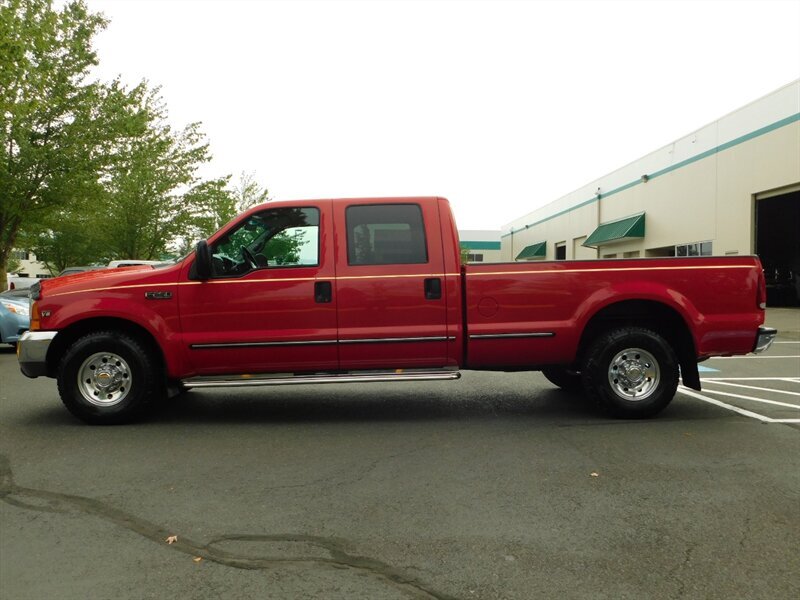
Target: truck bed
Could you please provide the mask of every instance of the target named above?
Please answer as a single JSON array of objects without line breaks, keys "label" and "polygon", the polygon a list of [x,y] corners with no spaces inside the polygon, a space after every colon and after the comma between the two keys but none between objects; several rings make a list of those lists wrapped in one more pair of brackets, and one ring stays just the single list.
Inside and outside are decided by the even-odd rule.
[{"label": "truck bed", "polygon": [[692,333],[697,358],[750,352],[753,348],[756,331],[763,321],[763,313],[756,305],[759,269],[756,256],[712,257],[624,259],[469,265],[464,268],[466,297],[467,362],[470,368],[564,364],[574,362],[581,336],[593,318],[606,312],[618,320],[639,315],[650,307],[665,307],[681,318]]}]

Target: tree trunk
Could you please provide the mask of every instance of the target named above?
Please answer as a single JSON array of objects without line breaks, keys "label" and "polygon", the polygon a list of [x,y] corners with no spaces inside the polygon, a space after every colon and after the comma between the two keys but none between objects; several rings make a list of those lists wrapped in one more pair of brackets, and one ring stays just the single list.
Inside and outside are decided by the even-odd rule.
[{"label": "tree trunk", "polygon": [[13,248],[18,233],[19,219],[9,219],[10,223],[3,223],[8,229],[5,231],[0,231],[0,260],[0,289],[4,290],[8,289],[7,272],[7,268],[8,260]]}]

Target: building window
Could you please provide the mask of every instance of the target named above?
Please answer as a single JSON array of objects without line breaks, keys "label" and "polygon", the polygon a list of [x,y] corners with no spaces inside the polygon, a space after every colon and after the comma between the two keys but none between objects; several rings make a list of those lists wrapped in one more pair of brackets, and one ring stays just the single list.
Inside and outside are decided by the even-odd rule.
[{"label": "building window", "polygon": [[671,257],[675,256],[675,246],[665,246],[664,247],[652,248],[646,250],[646,257]]},{"label": "building window", "polygon": [[679,257],[704,256],[710,256],[713,254],[712,249],[712,241],[707,241],[705,242],[698,242],[679,245],[675,246],[675,256]]},{"label": "building window", "polygon": [[22,250],[14,250],[11,254],[14,259],[21,260],[30,260],[30,253],[26,251]]},{"label": "building window", "polygon": [[640,256],[640,251],[636,250],[638,251],[628,251],[623,253],[623,257],[626,258],[639,258]]},{"label": "building window", "polygon": [[555,244],[555,260],[566,260],[566,242],[560,242]]},{"label": "building window", "polygon": [[483,262],[484,260],[484,255],[482,254],[472,253],[467,254],[468,262]]}]

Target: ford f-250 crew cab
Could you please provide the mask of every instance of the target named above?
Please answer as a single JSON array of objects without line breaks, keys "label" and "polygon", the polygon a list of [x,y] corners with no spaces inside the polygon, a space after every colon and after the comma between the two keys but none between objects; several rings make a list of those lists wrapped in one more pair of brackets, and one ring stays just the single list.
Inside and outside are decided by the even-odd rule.
[{"label": "ford f-250 crew cab", "polygon": [[18,342],[20,369],[28,377],[56,377],[61,398],[72,414],[92,424],[130,421],[167,394],[189,388],[304,383],[456,379],[460,370],[542,370],[547,379],[568,390],[580,388],[603,408],[619,417],[652,417],[670,403],[681,376],[685,385],[699,389],[698,360],[762,350],[770,345],[776,330],[762,327],[766,292],[761,266],[757,257],[716,257],[569,261],[461,266],[457,230],[447,200],[430,197],[273,202],[256,207],[239,216],[175,264],[95,271],[40,282],[32,291],[31,331]]}]

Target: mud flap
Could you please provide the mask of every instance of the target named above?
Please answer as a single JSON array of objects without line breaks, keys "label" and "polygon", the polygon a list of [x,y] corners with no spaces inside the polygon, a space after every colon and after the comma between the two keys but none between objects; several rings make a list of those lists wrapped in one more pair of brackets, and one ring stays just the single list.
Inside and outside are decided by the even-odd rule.
[{"label": "mud flap", "polygon": [[680,360],[680,372],[682,383],[685,386],[698,391],[701,391],[701,385],[697,363],[693,360]]}]

